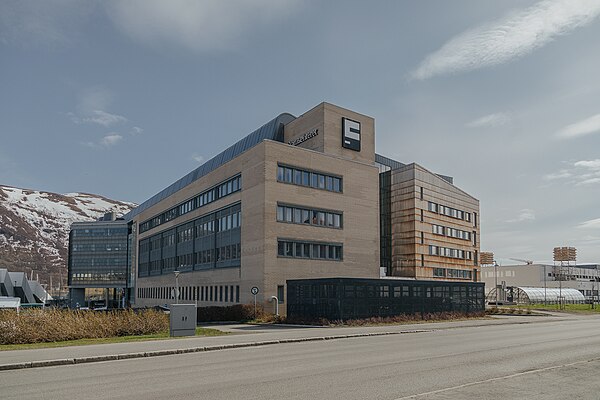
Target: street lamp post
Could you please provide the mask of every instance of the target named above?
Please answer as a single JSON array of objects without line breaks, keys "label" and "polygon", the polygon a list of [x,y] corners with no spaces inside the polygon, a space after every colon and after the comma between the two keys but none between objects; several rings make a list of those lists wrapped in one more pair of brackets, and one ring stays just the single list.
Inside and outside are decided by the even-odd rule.
[{"label": "street lamp post", "polygon": [[494,261],[494,267],[495,285],[495,292],[496,296],[495,305],[496,309],[498,306],[498,280],[497,267],[498,265],[496,261]]},{"label": "street lamp post", "polygon": [[175,291],[174,296],[175,294],[176,304],[180,303],[179,302],[179,284],[178,279],[180,272],[181,271],[176,270],[174,271],[175,279]]},{"label": "street lamp post", "polygon": [[44,290],[44,296],[42,308],[45,309],[46,302],[47,300],[47,296],[48,294],[46,288],[47,290],[47,284],[40,284],[40,285]]}]

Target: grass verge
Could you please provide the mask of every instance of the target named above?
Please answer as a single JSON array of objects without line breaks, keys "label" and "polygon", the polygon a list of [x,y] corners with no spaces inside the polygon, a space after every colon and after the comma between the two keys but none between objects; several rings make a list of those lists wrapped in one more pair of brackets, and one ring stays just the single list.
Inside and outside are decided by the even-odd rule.
[{"label": "grass verge", "polygon": [[592,309],[590,304],[564,304],[561,309],[559,305],[555,304],[531,304],[529,305],[519,305],[511,306],[511,308],[544,311],[558,311],[578,313],[600,313],[600,304],[593,305],[596,307]]},{"label": "grass verge", "polygon": [[[23,344],[14,344],[0,345],[0,351],[19,350],[51,348],[88,345],[120,343],[159,340],[164,340],[173,339],[169,336],[169,332],[161,332],[156,334],[140,335],[124,336],[104,338],[81,339],[64,341]],[[205,337],[227,335],[230,333],[221,331],[217,329],[196,327],[196,336],[207,336]]]}]

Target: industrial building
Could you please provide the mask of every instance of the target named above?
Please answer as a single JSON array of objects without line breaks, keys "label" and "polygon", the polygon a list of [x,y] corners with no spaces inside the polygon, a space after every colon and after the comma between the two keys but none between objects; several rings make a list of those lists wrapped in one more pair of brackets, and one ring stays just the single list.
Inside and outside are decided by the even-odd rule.
[{"label": "industrial building", "polygon": [[175,282],[174,271],[179,271],[180,300],[204,306],[223,306],[254,301],[251,288],[258,288],[257,300],[265,305],[275,297],[285,309],[287,280],[326,278],[379,278],[381,274],[407,279],[472,283],[480,280],[478,263],[479,241],[479,201],[455,186],[451,177],[435,174],[417,164],[406,164],[375,154],[375,122],[371,117],[327,103],[322,103],[298,117],[281,114],[140,205],[124,217],[129,226],[131,280],[121,279],[123,287],[135,287],[130,300],[137,306],[151,306],[173,302]]},{"label": "industrial building", "polygon": [[559,289],[577,290],[582,296],[571,295],[573,301],[598,301],[600,286],[600,273],[598,264],[562,264],[558,263],[554,264],[529,263],[520,265],[486,266],[482,267],[482,280],[485,284],[488,300],[495,300],[496,294],[493,290],[498,284],[498,301],[509,301],[512,297],[516,301],[517,295],[514,288],[537,288],[537,300],[542,298],[547,302],[557,303],[557,296],[566,296]]}]

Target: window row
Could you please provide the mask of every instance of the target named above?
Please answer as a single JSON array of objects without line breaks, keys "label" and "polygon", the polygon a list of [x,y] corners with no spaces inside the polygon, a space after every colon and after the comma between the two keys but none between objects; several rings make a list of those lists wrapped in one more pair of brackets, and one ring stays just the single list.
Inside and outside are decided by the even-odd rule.
[{"label": "window row", "polygon": [[92,229],[73,229],[71,232],[72,235],[78,237],[93,237],[116,236],[128,236],[128,228],[94,228]]},{"label": "window row", "polygon": [[[239,285],[217,285],[213,286],[184,286],[179,288],[179,299],[186,301],[226,302],[235,303],[240,303],[240,290]],[[175,298],[175,287],[170,286],[162,287],[138,288],[137,293],[138,298],[143,299],[153,299],[170,300]]]},{"label": "window row", "polygon": [[342,214],[339,212],[319,210],[288,206],[277,205],[277,221],[290,223],[323,226],[340,229],[342,228]]},{"label": "window row", "polygon": [[278,166],[277,177],[277,181],[303,186],[326,190],[336,192],[342,192],[342,178],[340,177],[330,175],[323,173],[312,172],[300,169],[283,166]]},{"label": "window row", "polygon": [[436,277],[453,278],[468,279],[472,279],[472,271],[470,270],[448,269],[444,268],[433,268],[433,276]]},{"label": "window row", "polygon": [[471,213],[442,205],[432,202],[428,202],[428,210],[436,213],[458,219],[464,220],[470,222],[471,220]]},{"label": "window row", "polygon": [[330,244],[298,241],[278,240],[278,255],[281,257],[302,258],[309,259],[334,260],[338,261],[342,259],[342,244]]},{"label": "window row", "polygon": [[434,255],[438,256],[455,258],[468,260],[472,260],[472,252],[466,250],[456,249],[444,247],[431,245],[429,247],[429,255]]},{"label": "window row", "polygon": [[76,252],[100,252],[123,251],[127,251],[127,243],[122,243],[116,242],[114,243],[73,243],[71,251]]},{"label": "window row", "polygon": [[438,225],[433,225],[432,230],[434,234],[451,237],[466,240],[471,240],[471,234],[470,232],[457,229]]},{"label": "window row", "polygon": [[126,282],[127,273],[125,271],[121,272],[117,271],[109,271],[107,272],[96,272],[92,273],[88,272],[84,273],[75,273],[71,274],[70,279],[73,284],[104,282]]},{"label": "window row", "polygon": [[203,250],[198,252],[179,255],[175,257],[170,257],[159,260],[149,261],[151,262],[140,263],[140,270],[146,271],[147,270],[157,272],[176,269],[175,267],[182,269],[200,264],[205,264],[230,260],[237,260],[241,259],[241,243],[236,243],[218,247],[215,249],[211,249]]},{"label": "window row", "polygon": [[191,241],[195,238],[199,238],[214,234],[216,232],[223,232],[235,229],[241,227],[241,208],[239,204],[221,211],[207,215],[199,219],[179,226],[174,229],[161,233],[140,241],[139,249],[140,253],[146,253],[153,250],[157,250],[166,247],[174,246],[177,243],[183,243]]},{"label": "window row", "polygon": [[139,233],[142,233],[190,212],[231,194],[241,190],[241,176],[239,175],[201,193],[195,197],[152,218],[144,222],[139,224]]},{"label": "window row", "polygon": [[195,258],[196,264],[204,264],[211,263],[215,261],[221,261],[241,259],[241,243],[237,243],[219,247],[215,249],[209,249],[197,252]]},{"label": "window row", "polygon": [[118,267],[127,265],[127,259],[125,254],[120,255],[116,254],[115,257],[83,257],[85,256],[72,257],[70,260],[71,266],[75,268],[80,267],[84,267],[88,268],[95,267],[112,267],[116,266]]}]

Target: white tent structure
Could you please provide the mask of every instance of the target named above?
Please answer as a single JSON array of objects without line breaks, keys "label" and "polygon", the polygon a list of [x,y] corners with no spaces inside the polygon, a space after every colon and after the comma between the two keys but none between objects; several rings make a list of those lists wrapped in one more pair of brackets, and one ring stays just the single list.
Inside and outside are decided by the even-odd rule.
[{"label": "white tent structure", "polygon": [[581,304],[585,303],[585,297],[579,290],[570,288],[561,288],[525,287],[508,287],[505,289],[500,288],[491,290],[487,296],[487,301],[494,302],[496,299],[496,290],[498,290],[498,299],[502,300],[506,299],[515,303],[520,304]]}]

